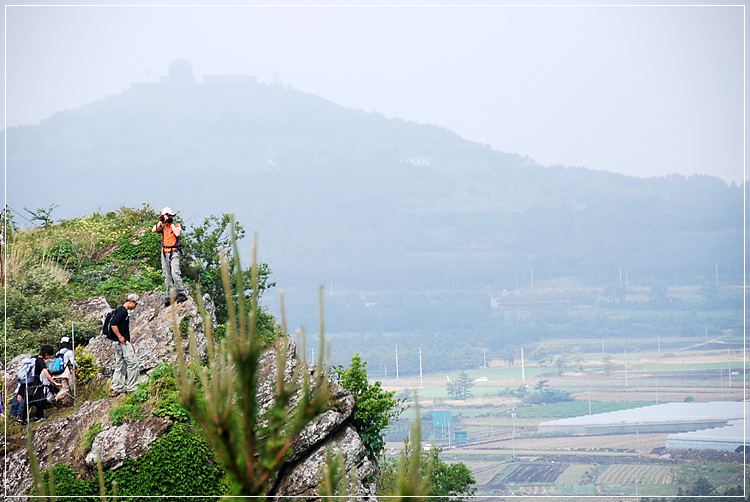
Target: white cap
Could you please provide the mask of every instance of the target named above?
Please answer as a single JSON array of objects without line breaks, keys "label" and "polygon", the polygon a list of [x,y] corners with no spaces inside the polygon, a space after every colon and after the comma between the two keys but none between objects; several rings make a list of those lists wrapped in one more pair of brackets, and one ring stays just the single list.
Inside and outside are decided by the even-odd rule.
[{"label": "white cap", "polygon": [[163,215],[165,214],[169,215],[173,215],[175,214],[171,208],[169,207],[164,207],[162,210],[161,214]]},{"label": "white cap", "polygon": [[130,294],[127,298],[127,301],[132,301],[137,303],[139,298],[138,295],[134,294]]},{"label": "white cap", "polygon": [[63,336],[60,341],[61,345],[63,343],[67,343],[71,342],[71,341],[70,337],[66,336]]}]

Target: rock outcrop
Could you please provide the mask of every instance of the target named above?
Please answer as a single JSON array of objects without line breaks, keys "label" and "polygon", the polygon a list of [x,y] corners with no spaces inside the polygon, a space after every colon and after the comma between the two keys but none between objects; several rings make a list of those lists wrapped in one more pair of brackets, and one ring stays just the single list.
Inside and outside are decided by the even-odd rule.
[{"label": "rock outcrop", "polygon": [[[316,493],[328,450],[343,454],[349,499],[376,501],[374,481],[379,473],[378,465],[367,457],[362,440],[351,424],[354,405],[352,394],[331,380],[329,387],[333,401],[331,408],[312,421],[296,438],[286,461],[279,467],[276,479],[268,495],[280,500],[289,496],[312,501],[321,499]],[[57,419],[54,413],[37,429],[34,438],[34,447],[42,469],[48,469],[47,444],[52,444],[52,462],[68,462],[86,477],[93,477],[98,458],[106,469],[117,469],[127,460],[142,456],[152,443],[168,431],[172,423],[169,419],[150,416],[144,420],[117,425],[112,424],[108,411],[121,403],[120,397],[86,402],[74,413]],[[164,293],[153,292],[142,295],[138,307],[131,312],[131,337],[141,360],[143,374],[160,364],[174,361],[175,350],[170,309],[163,306]],[[15,449],[8,457],[9,472],[4,492],[8,495],[22,497],[32,483],[25,438],[13,438]],[[257,398],[263,412],[271,407],[276,376],[276,348],[272,347],[263,354],[261,375]],[[317,368],[299,360],[295,343],[287,336],[284,375],[287,381],[300,380],[305,373],[313,377]],[[205,339],[195,303],[190,300],[174,307],[183,325],[189,324],[194,327],[201,351],[205,351]],[[111,366],[112,351],[111,342],[102,336],[98,336],[86,347],[93,352],[98,363],[106,368]],[[101,430],[86,451],[82,450],[82,439],[94,423],[100,423]],[[110,308],[92,299],[87,304],[89,315],[103,316]],[[19,356],[8,364],[7,380],[14,380],[14,369],[24,357]],[[182,348],[187,349],[187,336],[182,341]]]},{"label": "rock outcrop", "polygon": [[[189,325],[195,330],[199,356],[205,357],[206,349],[203,322],[196,304],[192,298],[169,307],[164,307],[165,293],[157,291],[140,294],[138,304],[130,313],[130,324],[131,340],[139,359],[142,376],[158,365],[166,362],[171,364],[176,361],[176,356],[173,329],[172,309],[174,309],[180,326],[183,351],[187,350],[188,344],[187,330]],[[113,355],[112,342],[103,335],[98,335],[89,342],[87,349],[93,353],[97,364],[101,366],[105,375],[110,375],[113,367]],[[95,308],[97,297],[86,301],[87,310],[81,309],[86,314],[102,321],[107,313],[111,310],[106,301],[99,303],[100,308]]]},{"label": "rock outcrop", "polygon": [[[61,418],[52,418],[42,423],[36,431],[34,437],[34,447],[41,469],[48,469],[47,444],[51,445],[53,462],[69,462],[73,464],[82,460],[84,452],[78,450],[78,444],[81,438],[93,423],[108,423],[109,412],[112,408],[114,399],[85,402],[74,414]],[[4,493],[8,496],[22,497],[25,493],[26,488],[31,485],[32,478],[25,435],[23,438],[18,438],[17,449],[10,454],[6,464],[8,469]]]}]

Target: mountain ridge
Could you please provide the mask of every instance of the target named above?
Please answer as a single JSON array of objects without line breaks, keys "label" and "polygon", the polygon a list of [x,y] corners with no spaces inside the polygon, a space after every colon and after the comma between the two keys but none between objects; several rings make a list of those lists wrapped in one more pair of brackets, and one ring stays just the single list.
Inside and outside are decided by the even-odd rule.
[{"label": "mountain ridge", "polygon": [[[636,284],[707,284],[718,266],[728,282],[742,282],[743,188],[706,175],[639,178],[578,167],[542,166],[527,157],[500,152],[442,129],[346,108],[316,96],[280,86],[255,83],[235,86],[168,82],[135,85],[122,93],[73,110],[61,112],[37,125],[8,129],[8,200],[11,207],[48,207],[54,203],[64,218],[89,213],[97,208],[136,207],[144,203],[175,206],[186,225],[198,225],[203,215],[233,212],[244,227],[259,231],[261,260],[268,262],[280,287],[289,293],[288,302],[305,302],[299,324],[316,325],[317,309],[314,292],[320,284],[334,284],[351,293],[379,290],[450,290],[497,291],[528,283],[531,270],[536,281],[571,275],[588,284],[611,284],[623,268]],[[361,326],[355,318],[343,324]],[[241,254],[250,256],[246,243]]]}]

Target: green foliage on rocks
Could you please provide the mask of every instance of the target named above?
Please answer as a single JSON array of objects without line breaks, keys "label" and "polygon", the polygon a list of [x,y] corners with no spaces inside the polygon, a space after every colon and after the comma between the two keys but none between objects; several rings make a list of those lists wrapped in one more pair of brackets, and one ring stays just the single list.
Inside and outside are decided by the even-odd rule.
[{"label": "green foliage on rocks", "polygon": [[76,219],[54,222],[47,211],[42,226],[26,229],[8,226],[5,268],[7,301],[2,321],[7,332],[7,344],[0,355],[10,359],[24,352],[36,352],[43,343],[56,346],[61,336],[70,334],[72,322],[75,326],[76,344],[84,344],[98,333],[100,327],[97,320],[84,317],[73,309],[72,302],[103,294],[112,305],[119,304],[128,293],[148,291],[164,286],[158,261],[158,240],[150,231],[150,225],[158,216],[155,210],[145,205],[139,209],[124,208],[104,214],[96,213]]},{"label": "green foliage on rocks", "polygon": [[143,420],[145,418],[143,414],[144,411],[142,407],[134,404],[124,404],[117,407],[110,411],[109,415],[113,425],[120,425],[126,422],[130,422]]},{"label": "green foliage on rocks", "polygon": [[[214,215],[205,218],[202,224],[190,229],[185,230],[181,242],[192,258],[182,266],[183,278],[199,285],[203,293],[207,293],[213,299],[216,309],[216,316],[218,324],[225,324],[228,317],[228,303],[230,298],[236,310],[238,298],[240,294],[248,304],[255,289],[260,298],[265,290],[276,284],[269,281],[270,269],[266,263],[257,263],[257,276],[254,284],[251,269],[236,269],[240,260],[232,243],[245,238],[245,231],[241,224],[233,222],[231,214],[224,214],[219,217]],[[236,287],[230,295],[226,295],[222,279],[221,262],[223,258],[227,261],[229,270],[233,271],[238,270],[237,275]],[[259,323],[259,328],[270,341],[273,337],[274,326],[272,317],[261,309],[256,315]]]},{"label": "green foliage on rocks", "polygon": [[417,495],[419,500],[430,502],[446,502],[451,501],[460,502],[465,497],[470,498],[476,494],[475,481],[466,465],[460,462],[449,464],[442,460],[439,455],[441,450],[435,446],[427,452],[422,450],[420,441],[419,413],[410,435],[417,439],[413,444],[407,436],[404,440],[404,445],[399,458],[381,458],[380,463],[381,473],[376,494],[383,499],[394,500],[403,500],[405,494],[412,498]]},{"label": "green foliage on rocks", "polygon": [[[217,461],[208,444],[189,424],[175,423],[168,433],[156,440],[149,451],[137,459],[125,461],[124,465],[115,471],[109,471],[104,474],[106,493],[111,496],[115,485],[118,497],[134,502],[151,500],[145,496],[180,497],[180,500],[217,500],[222,495],[228,493],[229,487],[222,467]],[[65,500],[80,501],[91,500],[100,493],[100,483],[98,479],[85,479],[66,463],[58,463],[53,466],[54,492],[56,497],[65,496]],[[43,473],[46,494],[50,494],[50,474],[48,470]]]},{"label": "green foliage on rocks", "polygon": [[352,358],[350,367],[345,369],[341,366],[333,367],[341,385],[352,393],[355,402],[353,423],[362,439],[369,456],[376,458],[381,454],[385,446],[384,431],[393,420],[397,419],[405,407],[404,405],[405,399],[394,399],[395,391],[386,391],[381,388],[381,382],[377,381],[370,385],[367,377],[366,362],[362,361],[359,355],[355,354]]}]

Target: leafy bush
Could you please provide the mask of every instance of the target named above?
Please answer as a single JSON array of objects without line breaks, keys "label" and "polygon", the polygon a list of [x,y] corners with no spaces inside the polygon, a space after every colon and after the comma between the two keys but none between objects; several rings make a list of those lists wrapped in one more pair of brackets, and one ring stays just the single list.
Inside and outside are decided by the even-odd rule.
[{"label": "leafy bush", "polygon": [[90,425],[86,432],[84,434],[82,438],[82,443],[81,445],[84,451],[88,451],[91,449],[93,442],[95,438],[102,430],[102,424],[97,422]]},{"label": "leafy bush", "polygon": [[524,398],[524,402],[527,404],[549,404],[568,401],[572,401],[573,398],[569,392],[557,389],[545,388],[534,392]]},{"label": "leafy bush", "polygon": [[[159,496],[180,497],[180,500],[191,500],[188,496],[201,497],[220,496],[228,493],[230,489],[224,475],[224,471],[206,441],[187,424],[178,423],[173,425],[169,432],[154,443],[147,453],[138,459],[126,461],[118,470],[105,473],[106,484],[110,493],[113,480],[117,482],[118,494],[131,500],[139,500],[137,496]],[[192,500],[207,500],[204,497]]]},{"label": "leafy bush", "polygon": [[119,238],[117,242],[117,246],[112,255],[115,258],[127,261],[142,261],[155,268],[160,266],[160,259],[161,245],[160,236],[149,229],[141,236],[135,237],[126,235]]},{"label": "leafy bush", "polygon": [[[127,460],[122,467],[115,471],[106,471],[105,476],[105,488],[108,495],[113,495],[113,485],[116,481],[118,497],[134,502],[148,502],[154,499],[145,496],[163,496],[173,500],[178,499],[199,502],[218,501],[220,496],[230,491],[224,472],[205,440],[187,424],[174,424],[168,433],[155,441],[150,450],[137,459]],[[64,496],[66,500],[76,502],[90,501],[99,496],[100,492],[99,481],[79,479],[78,474],[66,463],[57,463],[52,467],[56,497]],[[46,493],[49,493],[49,469],[43,473]]]},{"label": "leafy bush", "polygon": [[120,425],[126,422],[130,422],[143,420],[145,418],[143,414],[144,410],[141,406],[133,404],[124,404],[110,411],[109,415],[113,425]]},{"label": "leafy bush", "polygon": [[390,422],[398,418],[404,408],[405,399],[394,399],[395,391],[386,391],[382,390],[380,381],[370,385],[367,378],[366,363],[362,361],[359,355],[355,354],[352,358],[350,367],[346,369],[341,366],[333,367],[342,386],[351,392],[355,401],[353,423],[361,436],[367,452],[372,458],[376,458],[384,450],[385,444],[384,433]]},{"label": "leafy bush", "polygon": [[[473,497],[477,489],[473,486],[476,482],[467,466],[461,462],[449,464],[439,457],[440,449],[434,446],[429,452],[421,451],[419,442],[412,444],[407,436],[404,440],[404,447],[402,451],[402,460],[397,460],[393,458],[382,458],[380,462],[381,474],[377,487],[377,495],[384,500],[399,495],[403,478],[418,475],[413,479],[422,479],[427,496],[421,499],[427,502],[460,502],[465,497]],[[402,461],[411,457],[409,463]]]},{"label": "leafy bush", "polygon": [[[240,278],[240,282],[229,300],[237,307],[237,301],[241,294],[247,303],[254,291],[260,298],[265,290],[276,285],[268,280],[271,273],[268,265],[264,263],[256,264],[257,276],[254,283],[251,269],[242,270],[237,268],[239,261],[234,243],[245,237],[245,230],[239,223],[232,220],[231,214],[224,214],[219,217],[212,215],[204,219],[203,223],[190,230],[186,230],[182,236],[182,242],[192,259],[187,261],[182,268],[183,278],[200,286],[202,292],[209,294],[215,303],[217,323],[226,324],[229,310],[228,300],[225,296],[221,267],[222,255],[227,262],[228,268]],[[257,319],[259,330],[267,340],[272,340],[275,333],[275,326],[272,317],[259,308]]]},{"label": "leafy bush", "polygon": [[[52,477],[54,480],[54,492],[56,497],[65,497],[64,500],[72,502],[88,502],[91,500],[90,496],[98,494],[96,486],[90,481],[79,479],[77,472],[72,469],[68,463],[58,463],[53,466],[52,473]],[[50,494],[50,472],[48,468],[43,474],[45,493]]]},{"label": "leafy bush", "polygon": [[168,364],[161,364],[152,370],[148,381],[140,384],[135,392],[128,394],[124,403],[135,406],[139,406],[151,400],[153,404],[153,414],[157,416],[169,417],[176,421],[187,422],[191,417],[180,401],[175,382],[173,368]]},{"label": "leafy bush", "polygon": [[75,351],[75,359],[78,364],[77,381],[85,385],[89,380],[98,374],[101,369],[96,363],[94,355],[89,351],[85,349],[83,345],[77,345]]}]

